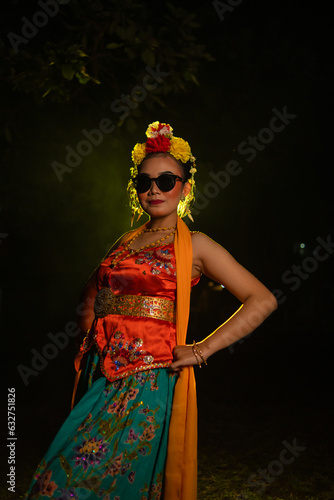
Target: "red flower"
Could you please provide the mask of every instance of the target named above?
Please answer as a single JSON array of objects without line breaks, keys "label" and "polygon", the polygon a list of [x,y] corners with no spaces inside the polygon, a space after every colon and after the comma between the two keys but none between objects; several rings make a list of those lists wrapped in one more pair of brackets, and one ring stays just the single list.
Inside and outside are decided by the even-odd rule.
[{"label": "red flower", "polygon": [[155,138],[148,138],[146,142],[146,150],[147,154],[157,152],[168,152],[170,148],[170,139],[162,135],[159,135]]}]

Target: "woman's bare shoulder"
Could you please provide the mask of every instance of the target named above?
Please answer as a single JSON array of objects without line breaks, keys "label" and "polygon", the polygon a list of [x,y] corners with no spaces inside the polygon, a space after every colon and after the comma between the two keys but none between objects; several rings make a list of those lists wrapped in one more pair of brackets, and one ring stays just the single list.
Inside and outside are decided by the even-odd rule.
[{"label": "woman's bare shoulder", "polygon": [[201,273],[205,269],[203,264],[206,259],[215,259],[217,256],[217,252],[221,251],[226,252],[220,245],[207,235],[199,231],[193,232],[192,233],[192,240],[193,260],[194,266],[201,269]]},{"label": "woman's bare shoulder", "polygon": [[203,233],[199,231],[191,231],[192,243],[194,248],[196,248],[214,244],[214,245],[218,245],[217,244],[214,240],[204,233]]}]

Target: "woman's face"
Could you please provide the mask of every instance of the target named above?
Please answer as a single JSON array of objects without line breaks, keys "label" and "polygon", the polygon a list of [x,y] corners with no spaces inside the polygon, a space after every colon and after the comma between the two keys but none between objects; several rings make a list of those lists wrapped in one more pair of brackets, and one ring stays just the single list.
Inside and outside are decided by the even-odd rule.
[{"label": "woman's face", "polygon": [[[138,193],[138,199],[144,211],[153,218],[158,217],[165,217],[175,213],[176,216],[177,207],[182,195],[186,196],[189,191],[188,187],[190,187],[189,183],[184,184],[184,183],[177,179],[174,187],[169,191],[165,192],[159,189],[155,181],[152,182],[149,190],[143,193]],[[156,178],[163,174],[167,173],[176,175],[183,178],[183,173],[181,168],[174,159],[169,156],[156,156],[143,161],[140,167],[139,174],[144,174],[151,178]]]}]

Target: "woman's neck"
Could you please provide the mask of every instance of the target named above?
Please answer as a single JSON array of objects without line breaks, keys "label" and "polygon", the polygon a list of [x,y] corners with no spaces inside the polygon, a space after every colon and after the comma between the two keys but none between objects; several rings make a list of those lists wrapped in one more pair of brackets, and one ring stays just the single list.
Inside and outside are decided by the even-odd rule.
[{"label": "woman's neck", "polygon": [[148,228],[150,229],[154,229],[172,227],[176,226],[177,222],[177,214],[175,217],[173,214],[173,216],[157,218],[151,218],[148,224]]}]

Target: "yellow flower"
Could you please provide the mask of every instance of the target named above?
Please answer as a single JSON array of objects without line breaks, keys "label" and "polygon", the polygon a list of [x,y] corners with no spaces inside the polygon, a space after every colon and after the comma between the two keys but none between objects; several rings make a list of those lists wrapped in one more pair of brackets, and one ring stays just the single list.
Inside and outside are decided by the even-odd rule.
[{"label": "yellow flower", "polygon": [[191,150],[188,142],[182,139],[183,138],[174,137],[171,141],[170,150],[169,152],[177,159],[183,161],[181,162],[185,163],[190,159],[191,155]]},{"label": "yellow flower", "polygon": [[144,159],[146,155],[146,143],[137,143],[134,148],[132,152],[132,159],[135,165],[139,165]]}]

